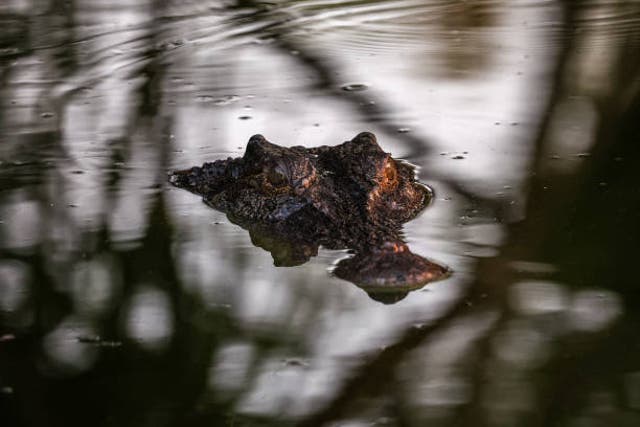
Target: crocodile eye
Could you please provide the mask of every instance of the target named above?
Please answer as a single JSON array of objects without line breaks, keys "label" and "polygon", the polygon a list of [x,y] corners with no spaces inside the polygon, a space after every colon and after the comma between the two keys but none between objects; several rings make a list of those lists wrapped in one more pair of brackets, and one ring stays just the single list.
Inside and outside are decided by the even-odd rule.
[{"label": "crocodile eye", "polygon": [[384,172],[384,176],[387,182],[392,182],[396,181],[397,177],[397,172],[395,167],[391,162],[387,162],[385,166]]},{"label": "crocodile eye", "polygon": [[280,187],[286,185],[288,182],[288,178],[286,174],[278,167],[269,170],[267,177],[268,181],[275,187]]}]

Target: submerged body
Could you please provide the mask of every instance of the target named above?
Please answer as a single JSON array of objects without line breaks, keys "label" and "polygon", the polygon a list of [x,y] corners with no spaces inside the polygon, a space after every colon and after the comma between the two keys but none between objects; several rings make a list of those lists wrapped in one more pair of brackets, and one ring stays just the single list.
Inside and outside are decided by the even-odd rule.
[{"label": "submerged body", "polygon": [[262,135],[255,135],[249,141],[243,157],[220,160],[170,174],[169,179],[172,184],[199,194],[208,205],[226,213],[231,220],[249,230],[254,243],[270,251],[277,265],[298,265],[317,254],[318,247],[353,250],[354,256],[339,262],[334,272],[337,276],[350,281],[372,293],[404,293],[445,276],[447,269],[412,253],[400,237],[401,225],[412,219],[430,203],[432,196],[431,189],[416,181],[414,167],[395,159],[381,149],[372,133],[363,132],[351,140],[337,146],[303,147],[284,147],[268,142]]}]

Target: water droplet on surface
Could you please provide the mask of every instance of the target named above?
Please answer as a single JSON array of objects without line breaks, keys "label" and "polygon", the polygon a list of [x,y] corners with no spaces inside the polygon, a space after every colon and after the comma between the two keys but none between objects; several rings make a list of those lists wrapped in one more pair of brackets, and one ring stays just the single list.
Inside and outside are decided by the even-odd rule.
[{"label": "water droplet on surface", "polygon": [[212,96],[208,95],[200,95],[196,97],[196,100],[200,102],[210,102],[214,100],[214,99]]},{"label": "water droplet on surface", "polygon": [[242,115],[244,116],[239,116],[238,119],[243,120],[248,120],[252,119],[252,117],[247,115]]},{"label": "water droplet on surface", "polygon": [[41,117],[44,118],[50,118],[54,116],[54,114],[50,112],[45,112],[41,114]]},{"label": "water droplet on surface", "polygon": [[404,127],[402,128],[397,129],[397,132],[400,133],[408,133],[412,130],[409,128]]},{"label": "water droplet on surface", "polygon": [[352,84],[346,84],[341,87],[344,91],[352,92],[359,91],[363,91],[368,89],[368,85],[366,84],[358,83],[354,83]]},{"label": "water droplet on surface", "polygon": [[464,159],[466,158],[462,155],[454,155],[456,156],[452,156],[451,159],[459,160]]}]

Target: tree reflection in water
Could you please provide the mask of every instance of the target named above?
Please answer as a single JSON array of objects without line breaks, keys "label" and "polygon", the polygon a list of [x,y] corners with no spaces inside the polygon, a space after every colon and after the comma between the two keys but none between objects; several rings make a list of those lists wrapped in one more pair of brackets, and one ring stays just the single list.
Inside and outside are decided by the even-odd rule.
[{"label": "tree reflection in water", "polygon": [[[0,6],[0,305],[0,408],[3,425],[361,425],[637,425],[640,402],[637,281],[633,272],[640,198],[637,167],[639,126],[640,7],[632,2],[564,2],[534,6],[469,1],[471,12],[454,3],[396,2],[213,2],[184,5],[179,2],[27,2],[11,0]],[[252,127],[274,127],[279,141],[303,135],[330,139],[365,124],[392,141],[391,149],[426,167],[422,180],[433,181],[442,194],[431,217],[407,231],[442,246],[458,274],[449,281],[388,307],[366,302],[366,297],[326,277],[324,258],[305,268],[278,269],[223,217],[164,187],[166,170],[233,153]],[[510,156],[524,168],[500,183],[514,188],[495,194],[491,169],[480,186],[472,152],[460,164],[438,155],[438,138],[424,138],[440,120],[418,100],[406,99],[410,113],[399,112],[394,88],[346,92],[340,87],[366,57],[356,48],[382,55],[385,46],[398,50],[398,40],[421,41],[432,54],[420,64],[439,64],[438,81],[448,90],[469,89],[499,65],[496,46],[483,37],[505,31],[510,15],[542,9],[540,22],[522,22],[514,38],[531,26],[547,35],[551,45],[537,45],[551,65],[532,83],[530,121],[518,143],[524,157]],[[296,74],[270,74],[272,62],[259,63],[260,81],[235,72],[247,47]],[[258,113],[258,106],[283,122],[275,126]],[[415,115],[411,133],[395,132]],[[313,46],[314,41],[331,36],[331,43]],[[470,53],[465,37],[479,48]],[[461,119],[474,130],[474,119]]]}]

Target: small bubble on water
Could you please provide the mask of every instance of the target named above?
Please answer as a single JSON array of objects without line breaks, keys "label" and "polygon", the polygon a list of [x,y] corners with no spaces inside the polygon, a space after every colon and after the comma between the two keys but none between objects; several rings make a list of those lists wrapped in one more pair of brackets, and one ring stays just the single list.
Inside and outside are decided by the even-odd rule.
[{"label": "small bubble on water", "polygon": [[466,158],[462,155],[454,155],[456,156],[452,156],[451,159],[459,160],[464,159]]},{"label": "small bubble on water", "polygon": [[242,115],[244,116],[239,116],[238,119],[241,120],[248,120],[252,119],[252,117],[247,115]]},{"label": "small bubble on water", "polygon": [[287,359],[283,360],[283,362],[286,366],[297,367],[307,367],[308,363],[305,361],[300,359],[292,358],[291,359]]},{"label": "small bubble on water", "polygon": [[209,102],[213,101],[214,99],[212,96],[208,95],[200,95],[196,97],[196,99],[197,101],[206,103]]},{"label": "small bubble on water", "polygon": [[398,127],[397,132],[402,134],[403,133],[408,133],[412,130],[410,128],[406,127],[401,127],[403,128],[399,128]]},{"label": "small bubble on water", "polygon": [[1,336],[0,337],[0,342],[7,342],[15,340],[15,336],[12,334],[5,334]]},{"label": "small bubble on water", "polygon": [[367,90],[368,89],[368,85],[367,84],[357,83],[354,83],[350,84],[346,84],[342,86],[341,85],[342,90],[350,92],[361,91]]},{"label": "small bubble on water", "polygon": [[55,115],[51,112],[45,112],[41,114],[41,117],[44,118],[50,118],[54,116]]}]

